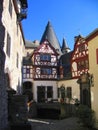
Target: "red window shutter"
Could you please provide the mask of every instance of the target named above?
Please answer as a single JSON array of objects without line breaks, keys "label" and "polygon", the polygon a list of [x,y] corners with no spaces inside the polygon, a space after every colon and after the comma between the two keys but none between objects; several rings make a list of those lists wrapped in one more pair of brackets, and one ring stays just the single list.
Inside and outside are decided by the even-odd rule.
[{"label": "red window shutter", "polygon": [[96,61],[98,65],[98,47],[96,50]]}]

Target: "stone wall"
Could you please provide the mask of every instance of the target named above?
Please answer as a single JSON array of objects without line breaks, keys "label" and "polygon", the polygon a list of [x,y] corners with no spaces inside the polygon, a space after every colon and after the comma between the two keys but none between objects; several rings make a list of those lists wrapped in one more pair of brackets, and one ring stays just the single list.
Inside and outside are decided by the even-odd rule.
[{"label": "stone wall", "polygon": [[5,55],[3,50],[4,44],[5,30],[5,29],[2,23],[2,19],[3,5],[3,0],[0,0],[0,130],[5,129],[6,128],[8,124],[8,121],[7,114],[8,116],[7,112],[8,114],[7,109],[7,95],[5,81],[4,67],[5,61]]},{"label": "stone wall", "polygon": [[9,118],[10,124],[21,124],[19,123],[23,124],[27,122],[28,113],[27,104],[27,100],[28,100],[27,96],[23,95],[13,95],[11,96],[10,94],[9,99]]}]

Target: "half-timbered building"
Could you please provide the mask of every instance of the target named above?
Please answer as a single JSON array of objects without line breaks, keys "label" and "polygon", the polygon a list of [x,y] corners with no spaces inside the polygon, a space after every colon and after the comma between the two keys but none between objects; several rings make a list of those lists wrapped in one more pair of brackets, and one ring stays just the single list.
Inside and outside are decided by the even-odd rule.
[{"label": "half-timbered building", "polygon": [[86,73],[88,73],[89,68],[88,53],[88,45],[86,41],[85,42],[85,38],[84,38],[80,35],[77,37],[75,37],[75,41],[74,50],[72,54],[71,63],[72,69],[71,67],[72,71],[71,69],[72,74],[72,78],[79,78],[81,74]]},{"label": "half-timbered building", "polygon": [[[61,48],[60,48],[58,40],[56,38],[55,34],[53,33],[53,29],[49,21],[46,27],[46,28],[39,45],[37,43],[36,45],[32,44],[29,46],[33,45],[29,49],[31,50],[30,51],[25,50],[27,51],[27,56],[23,58],[23,94],[28,94],[30,100],[34,100],[37,102],[46,102],[51,101],[55,99],[65,99],[63,100],[69,103],[75,103],[75,101],[79,100],[81,104],[86,105],[93,108],[95,111],[97,116],[97,107],[95,104],[97,100],[95,100],[95,97],[97,97],[97,88],[91,86],[97,86],[97,67],[94,63],[93,67],[93,62],[91,57],[94,57],[94,61],[97,57],[98,53],[98,49],[94,49],[94,47],[97,48],[97,43],[96,46],[91,43],[96,42],[97,42],[97,37],[98,29],[85,38],[80,35],[75,37],[75,42],[73,51],[70,51],[70,49],[66,43],[65,39],[63,39],[63,43]],[[94,56],[92,50],[94,50],[94,53],[96,52],[96,58],[94,54]],[[94,83],[94,77],[95,75],[95,79],[96,83]],[[94,66],[95,66],[96,66],[96,70],[94,70]],[[95,62],[98,63],[98,60]],[[89,47],[88,49],[88,45],[89,43]]]},{"label": "half-timbered building", "polygon": [[58,98],[57,95],[57,88],[58,70],[58,58],[60,57],[61,53],[61,51],[59,43],[55,33],[50,23],[49,21],[46,27],[39,45],[38,42],[34,41],[36,42],[30,43],[26,42],[26,50],[27,56],[23,58],[23,94],[28,94],[30,100],[34,100],[37,102],[44,102],[51,101]]},{"label": "half-timbered building", "polygon": [[[32,99],[39,102],[43,102],[54,99],[57,99],[57,80],[58,74],[57,76],[58,64],[58,54],[54,48],[49,42],[48,40],[45,40],[38,48],[34,50],[34,52],[30,55],[28,57],[29,62],[25,64],[26,59],[24,59],[23,72],[23,91],[26,92],[24,91],[29,92],[25,90],[27,85],[27,89],[31,90],[31,92],[33,95]],[[30,81],[31,83],[31,89],[30,86]],[[28,87],[29,85],[29,89]],[[38,93],[35,93],[36,92]]]},{"label": "half-timbered building", "polygon": [[88,55],[89,57],[88,50],[88,44],[85,38],[84,38],[80,35],[76,37],[75,36],[75,41],[74,50],[72,54],[71,60],[71,64],[72,70],[71,69],[72,75],[73,80],[75,78],[77,79],[77,83],[79,83],[80,95],[80,103],[84,105],[86,105],[90,107],[91,107],[91,92],[90,88],[91,90],[90,81],[89,66],[89,62]]},{"label": "half-timbered building", "polygon": [[[90,76],[88,72],[89,72],[89,68],[88,51],[88,44],[85,38],[80,35],[75,37],[75,42],[73,51],[69,52],[67,52],[61,56],[60,61],[59,59],[60,67],[60,78],[58,84],[59,88],[62,88],[63,85],[65,88],[66,93],[67,93],[70,93],[66,90],[70,90],[71,96],[69,97],[68,98],[67,94],[65,96],[65,98],[72,99],[76,99],[80,100],[81,104],[84,104],[89,106],[90,108],[91,104],[90,87],[89,80],[89,76]],[[62,98],[62,93],[61,96]],[[69,88],[71,89],[68,89]]]}]

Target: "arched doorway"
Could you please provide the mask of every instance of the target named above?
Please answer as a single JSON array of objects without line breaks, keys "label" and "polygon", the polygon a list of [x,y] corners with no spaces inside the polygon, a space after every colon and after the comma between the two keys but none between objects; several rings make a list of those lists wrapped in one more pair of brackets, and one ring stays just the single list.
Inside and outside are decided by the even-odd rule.
[{"label": "arched doorway", "polygon": [[23,95],[27,95],[28,97],[29,102],[30,101],[33,100],[33,89],[32,82],[28,81],[27,81],[23,83]]}]

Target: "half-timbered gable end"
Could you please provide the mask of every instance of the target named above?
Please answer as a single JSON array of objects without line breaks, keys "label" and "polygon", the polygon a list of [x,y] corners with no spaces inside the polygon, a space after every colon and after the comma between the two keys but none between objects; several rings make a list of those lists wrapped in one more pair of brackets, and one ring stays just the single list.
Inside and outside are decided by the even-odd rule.
[{"label": "half-timbered gable end", "polygon": [[86,73],[87,73],[89,68],[88,55],[88,45],[84,38],[79,35],[80,36],[76,37],[76,42],[74,47],[74,51],[73,51],[71,60],[72,70],[72,77],[74,78],[78,78],[81,74]]},{"label": "half-timbered gable end", "polygon": [[49,42],[50,41],[46,40],[34,51],[32,58],[33,63],[34,75],[34,79],[37,80],[41,79],[52,80],[57,79],[57,58],[58,54]]}]

